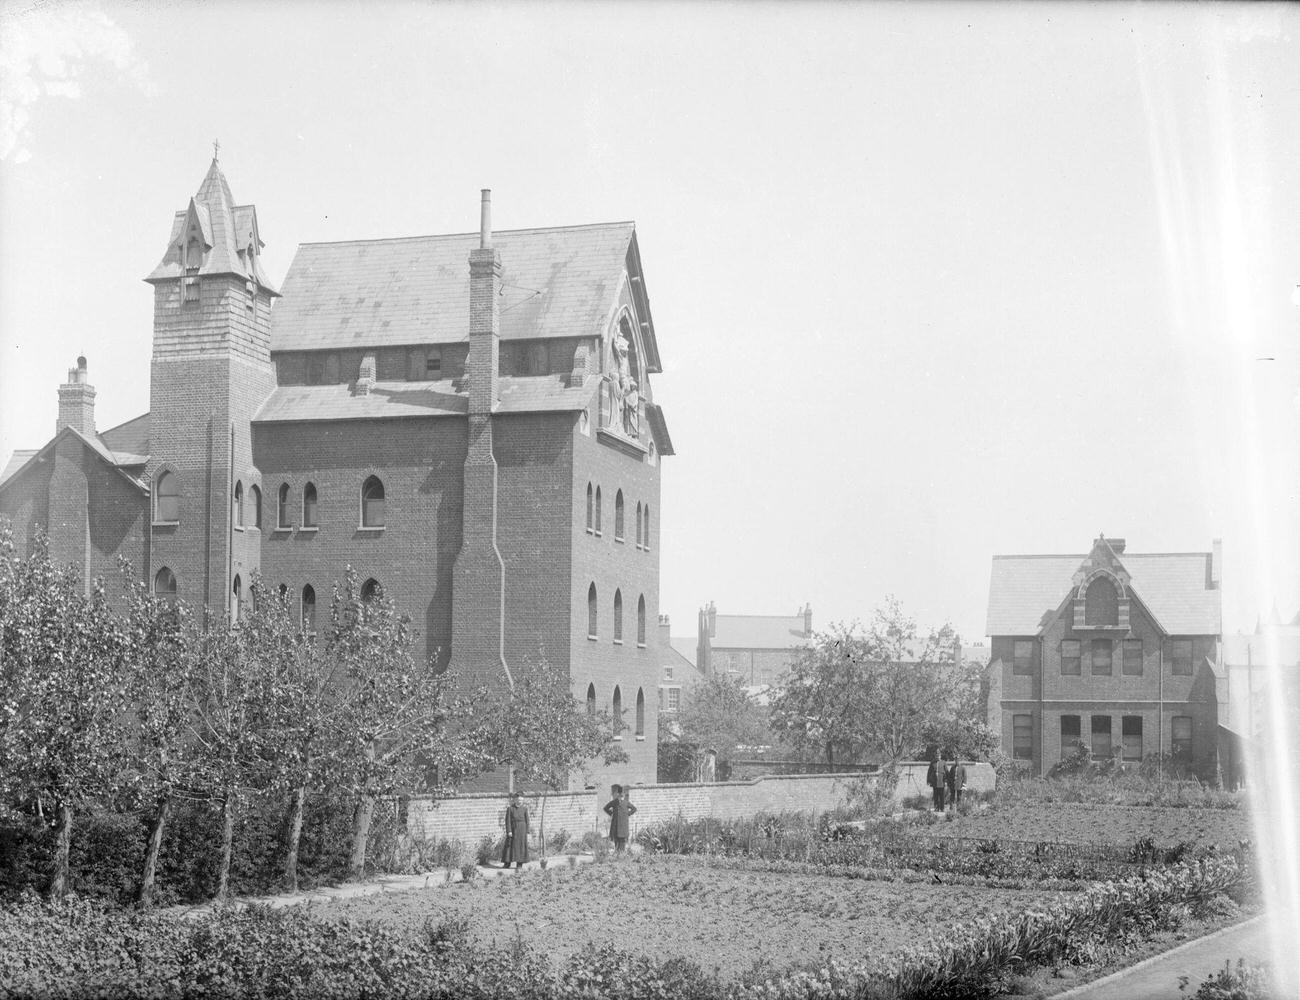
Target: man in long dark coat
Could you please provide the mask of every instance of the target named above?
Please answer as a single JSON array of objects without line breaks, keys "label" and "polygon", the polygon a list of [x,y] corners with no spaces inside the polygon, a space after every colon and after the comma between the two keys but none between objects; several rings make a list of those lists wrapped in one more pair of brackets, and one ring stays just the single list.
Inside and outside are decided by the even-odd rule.
[{"label": "man in long dark coat", "polygon": [[948,794],[948,802],[954,808],[960,804],[961,798],[966,782],[966,770],[955,754],[952,763],[945,769],[944,780]]},{"label": "man in long dark coat", "polygon": [[512,792],[504,815],[505,839],[503,850],[503,867],[508,868],[513,863],[520,868],[528,859],[529,816],[527,807],[521,803],[519,792]]},{"label": "man in long dark coat", "polygon": [[604,806],[603,812],[610,817],[609,837],[614,842],[616,853],[621,853],[625,850],[629,834],[629,819],[637,810],[628,797],[628,789],[615,784],[612,789],[614,798]]},{"label": "man in long dark coat", "polygon": [[932,792],[932,804],[934,811],[943,812],[945,807],[945,774],[943,764],[937,752],[935,752],[929,765],[926,781]]}]

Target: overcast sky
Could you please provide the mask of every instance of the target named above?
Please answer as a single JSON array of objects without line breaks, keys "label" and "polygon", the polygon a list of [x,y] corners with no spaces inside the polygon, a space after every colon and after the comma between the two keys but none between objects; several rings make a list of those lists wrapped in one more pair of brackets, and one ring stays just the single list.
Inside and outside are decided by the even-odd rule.
[{"label": "overcast sky", "polygon": [[1204,551],[1223,538],[1225,630],[1248,628],[1275,603],[1286,618],[1300,610],[1300,310],[1292,296],[1300,275],[1300,8],[1277,5],[671,4],[36,3],[0,0],[0,459],[52,436],[59,384],[79,353],[87,354],[101,430],[147,411],[153,296],[142,280],[163,256],[172,216],[198,187],[219,137],[221,163],[237,200],[257,204],[268,273],[280,283],[300,242],[474,231],[480,187],[492,187],[497,229],[635,219],[664,370],[652,383],[679,454],[663,462],[661,611],[673,615],[673,634],[693,634],[695,608],[713,599],[722,613],[790,614],[809,600],[817,624],[865,617],[890,593],[925,625],[950,620],[968,639],[982,637],[993,553],[1085,553],[1098,532],[1127,539],[1131,551]]}]

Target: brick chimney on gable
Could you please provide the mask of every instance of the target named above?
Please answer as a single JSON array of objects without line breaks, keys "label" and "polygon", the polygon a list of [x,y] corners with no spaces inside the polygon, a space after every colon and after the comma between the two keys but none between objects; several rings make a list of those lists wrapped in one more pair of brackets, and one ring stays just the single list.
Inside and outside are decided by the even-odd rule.
[{"label": "brick chimney on gable", "polygon": [[68,381],[58,388],[59,405],[56,434],[69,426],[84,434],[92,436],[96,434],[94,419],[94,402],[96,391],[88,382],[87,359],[80,355],[77,359],[77,367],[68,370]]}]

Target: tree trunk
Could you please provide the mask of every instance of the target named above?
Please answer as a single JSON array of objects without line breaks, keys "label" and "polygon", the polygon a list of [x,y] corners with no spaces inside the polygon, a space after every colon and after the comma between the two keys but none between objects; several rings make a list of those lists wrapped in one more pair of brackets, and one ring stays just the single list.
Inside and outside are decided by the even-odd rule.
[{"label": "tree trunk", "polygon": [[299,845],[302,826],[305,794],[305,787],[301,785],[294,789],[288,835],[288,840],[284,879],[287,890],[295,893],[298,888],[297,869]]},{"label": "tree trunk", "polygon": [[218,904],[226,902],[229,888],[229,875],[232,857],[234,814],[234,794],[232,790],[227,790],[222,803],[222,839],[217,889],[214,899]]},{"label": "tree trunk", "polygon": [[151,904],[151,895],[155,881],[156,869],[166,822],[171,806],[171,794],[169,790],[159,799],[154,819],[151,828],[140,887],[137,898],[140,908],[148,908]]},{"label": "tree trunk", "polygon": [[353,839],[349,868],[349,877],[354,880],[363,879],[368,840],[374,812],[375,802],[372,796],[363,794],[359,800],[354,812]]},{"label": "tree trunk", "polygon": [[833,772],[834,766],[834,756],[833,743],[828,739],[826,746],[827,765]]},{"label": "tree trunk", "polygon": [[543,786],[539,811],[538,830],[540,858],[546,859],[546,844],[544,822],[546,802],[547,802],[547,789]]},{"label": "tree trunk", "polygon": [[66,893],[68,880],[70,843],[73,820],[73,811],[67,803],[61,801],[58,806],[59,825],[56,843],[54,870],[48,890],[48,896],[52,899],[59,899]]}]

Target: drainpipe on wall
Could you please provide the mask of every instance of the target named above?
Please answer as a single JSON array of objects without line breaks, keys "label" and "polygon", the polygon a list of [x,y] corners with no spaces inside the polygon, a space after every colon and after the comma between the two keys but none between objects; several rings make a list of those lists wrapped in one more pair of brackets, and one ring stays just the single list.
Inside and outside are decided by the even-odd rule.
[{"label": "drainpipe on wall", "polygon": [[229,621],[232,604],[233,573],[234,510],[233,506],[235,471],[235,426],[233,420],[230,425],[230,435],[228,455],[229,461],[228,490],[226,502],[228,524],[227,541],[227,577],[225,586],[226,594],[226,613]]},{"label": "drainpipe on wall", "polygon": [[1045,777],[1045,652],[1043,635],[1038,637],[1039,659],[1039,671],[1037,676],[1039,693],[1038,701],[1039,755],[1039,777]]}]

